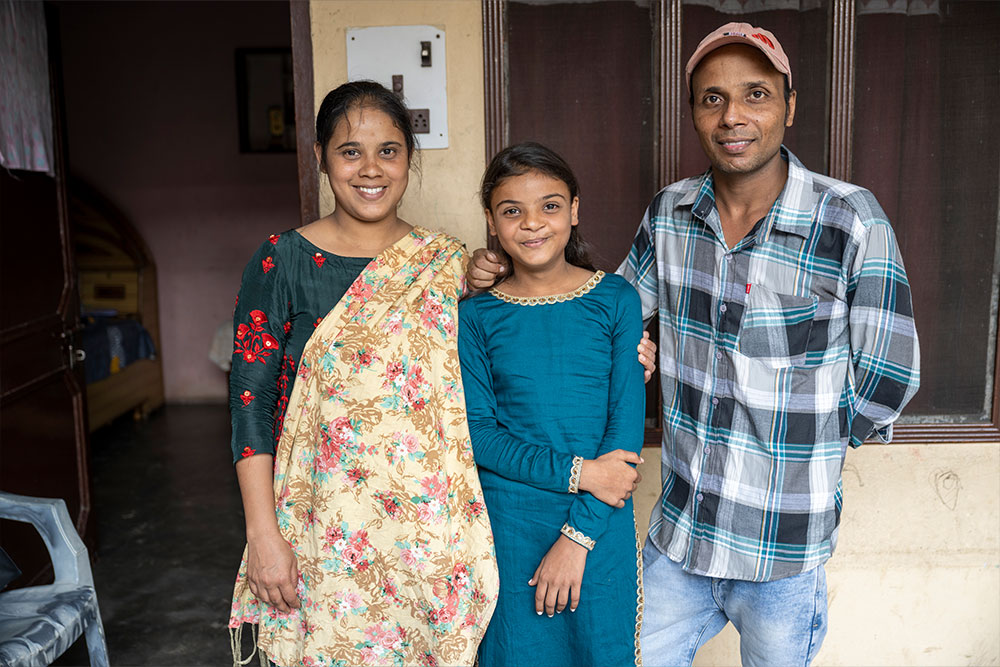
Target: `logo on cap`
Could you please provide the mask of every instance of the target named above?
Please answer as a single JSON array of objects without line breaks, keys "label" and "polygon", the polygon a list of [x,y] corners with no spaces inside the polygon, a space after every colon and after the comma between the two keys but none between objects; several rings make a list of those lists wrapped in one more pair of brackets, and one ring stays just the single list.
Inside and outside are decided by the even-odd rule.
[{"label": "logo on cap", "polygon": [[756,33],[750,36],[762,42],[767,45],[770,49],[774,50],[775,47],[771,39],[770,39],[765,35],[761,33]]}]

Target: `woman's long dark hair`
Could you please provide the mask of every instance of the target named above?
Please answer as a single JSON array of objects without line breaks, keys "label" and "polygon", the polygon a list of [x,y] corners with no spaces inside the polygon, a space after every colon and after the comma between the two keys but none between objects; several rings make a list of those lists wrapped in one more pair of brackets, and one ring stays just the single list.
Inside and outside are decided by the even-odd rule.
[{"label": "woman's long dark hair", "polygon": [[[523,142],[505,148],[493,157],[483,176],[480,193],[481,202],[485,210],[492,211],[492,194],[502,181],[510,177],[521,175],[531,171],[536,171],[564,182],[568,186],[571,203],[578,195],[579,188],[577,180],[566,161],[554,151],[543,145],[536,142]],[[576,225],[571,230],[570,237],[564,251],[566,262],[590,271],[597,271],[589,255],[589,245],[582,237]],[[503,255],[508,267],[504,280],[513,275],[514,269],[510,258],[498,243],[496,249]]]}]

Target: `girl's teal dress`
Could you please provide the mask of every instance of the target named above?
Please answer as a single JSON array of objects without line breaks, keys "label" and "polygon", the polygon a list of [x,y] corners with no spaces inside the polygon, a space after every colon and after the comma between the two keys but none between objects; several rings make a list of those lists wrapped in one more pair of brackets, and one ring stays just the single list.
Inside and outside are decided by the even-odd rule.
[{"label": "girl's teal dress", "polygon": [[[585,492],[570,492],[578,478],[579,462],[618,449],[641,451],[644,413],[643,371],[635,350],[642,333],[639,296],[622,277],[597,272],[592,279],[571,294],[539,298],[512,298],[495,289],[460,303],[459,350],[472,444],[494,535],[501,585],[498,606],[478,651],[481,667],[615,667],[640,664],[639,639],[642,606],[641,563],[631,500],[621,509],[612,508]],[[562,533],[591,549],[587,557],[579,607],[550,617],[535,614],[534,587],[527,584],[541,560]]]}]

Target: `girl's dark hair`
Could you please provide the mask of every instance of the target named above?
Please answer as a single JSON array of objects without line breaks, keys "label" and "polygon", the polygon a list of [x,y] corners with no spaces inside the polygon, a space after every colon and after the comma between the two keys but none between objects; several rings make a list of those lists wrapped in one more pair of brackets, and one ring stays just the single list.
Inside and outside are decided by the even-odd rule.
[{"label": "girl's dark hair", "polygon": [[403,133],[406,147],[408,160],[412,162],[416,142],[410,119],[409,112],[399,97],[394,93],[375,81],[364,80],[344,83],[328,93],[324,99],[317,114],[316,123],[316,141],[321,146],[322,166],[326,166],[326,151],[338,122],[352,109],[361,108],[371,108],[381,111],[389,116],[395,126]]},{"label": "girl's dark hair", "polygon": [[[481,202],[485,210],[492,211],[492,196],[495,189],[507,178],[524,174],[531,171],[536,171],[564,182],[568,188],[571,202],[578,196],[579,188],[576,178],[566,161],[554,151],[543,145],[535,142],[523,142],[505,148],[494,156],[484,174],[480,192]],[[589,245],[582,237],[576,225],[571,230],[570,237],[564,252],[567,263],[592,271],[597,271],[589,255]],[[510,259],[499,245],[495,244],[494,251],[498,251],[504,255],[508,266],[506,277],[513,275],[514,268]]]}]

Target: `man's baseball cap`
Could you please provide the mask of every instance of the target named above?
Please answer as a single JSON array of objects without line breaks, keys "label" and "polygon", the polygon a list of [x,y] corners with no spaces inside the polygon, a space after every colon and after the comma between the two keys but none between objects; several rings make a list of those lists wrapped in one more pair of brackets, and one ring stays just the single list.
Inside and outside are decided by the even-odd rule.
[{"label": "man's baseball cap", "polygon": [[788,58],[778,40],[770,31],[752,26],[748,23],[732,22],[720,27],[705,37],[700,43],[687,63],[685,70],[687,85],[690,92],[692,72],[706,55],[718,48],[730,44],[746,44],[759,49],[779,72],[787,75],[789,88],[792,86],[792,77]]}]

